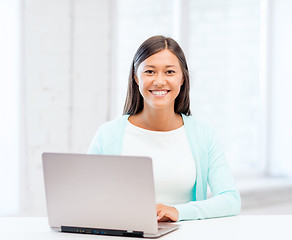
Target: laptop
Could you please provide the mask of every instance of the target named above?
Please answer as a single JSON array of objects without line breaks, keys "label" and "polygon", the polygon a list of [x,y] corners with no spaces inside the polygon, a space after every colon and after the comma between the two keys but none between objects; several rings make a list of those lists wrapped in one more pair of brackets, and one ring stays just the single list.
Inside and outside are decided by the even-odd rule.
[{"label": "laptop", "polygon": [[43,153],[42,156],[45,187],[48,219],[51,228],[62,232],[77,233],[84,233],[102,235],[109,235],[135,237],[155,238],[177,229],[180,225],[171,222],[165,223],[158,223],[157,218],[152,164],[152,159],[148,157],[124,156],[82,154],[50,153]]}]

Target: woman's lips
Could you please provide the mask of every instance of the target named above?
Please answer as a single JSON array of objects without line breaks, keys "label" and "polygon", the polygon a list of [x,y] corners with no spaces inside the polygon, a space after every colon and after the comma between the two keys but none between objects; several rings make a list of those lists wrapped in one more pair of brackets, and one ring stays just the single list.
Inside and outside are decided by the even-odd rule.
[{"label": "woman's lips", "polygon": [[168,92],[171,90],[150,90],[150,91],[154,96],[159,97],[163,97],[168,94]]}]

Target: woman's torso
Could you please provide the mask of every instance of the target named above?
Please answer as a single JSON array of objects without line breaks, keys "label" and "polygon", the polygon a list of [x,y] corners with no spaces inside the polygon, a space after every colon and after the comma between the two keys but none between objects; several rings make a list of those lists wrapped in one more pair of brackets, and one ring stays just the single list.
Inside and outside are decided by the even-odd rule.
[{"label": "woman's torso", "polygon": [[179,204],[188,202],[192,200],[192,193],[196,177],[196,167],[186,134],[184,126],[174,130],[165,132],[148,130],[135,126],[128,121],[126,127],[122,147],[121,155],[150,156],[153,161],[154,182],[155,184],[156,202],[172,205],[173,204]]}]

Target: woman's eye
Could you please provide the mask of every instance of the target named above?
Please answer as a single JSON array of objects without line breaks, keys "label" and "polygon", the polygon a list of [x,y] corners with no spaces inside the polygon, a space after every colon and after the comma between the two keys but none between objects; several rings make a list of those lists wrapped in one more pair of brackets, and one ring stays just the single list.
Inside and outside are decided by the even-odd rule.
[{"label": "woman's eye", "polygon": [[145,73],[148,74],[154,74],[154,71],[152,70],[146,70]]},{"label": "woman's eye", "polygon": [[174,74],[176,72],[172,70],[169,70],[165,73],[170,74]]}]

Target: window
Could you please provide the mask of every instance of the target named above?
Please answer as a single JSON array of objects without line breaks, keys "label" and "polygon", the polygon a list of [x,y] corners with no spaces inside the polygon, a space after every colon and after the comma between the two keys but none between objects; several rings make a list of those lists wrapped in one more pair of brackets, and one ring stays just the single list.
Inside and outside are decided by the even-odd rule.
[{"label": "window", "polygon": [[190,2],[190,25],[189,33],[190,41],[188,57],[192,81],[192,112],[215,127],[224,145],[224,149],[233,171],[239,174],[258,171],[260,155],[260,138],[259,134],[260,128],[260,108],[259,73],[260,51],[260,1],[211,1],[198,0]]}]

